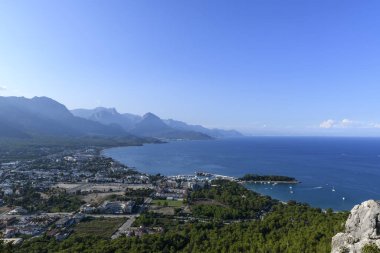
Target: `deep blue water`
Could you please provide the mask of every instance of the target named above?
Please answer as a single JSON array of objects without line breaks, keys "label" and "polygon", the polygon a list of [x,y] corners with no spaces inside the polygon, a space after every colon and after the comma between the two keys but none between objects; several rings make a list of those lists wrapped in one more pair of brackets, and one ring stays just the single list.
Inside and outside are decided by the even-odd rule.
[{"label": "deep blue water", "polygon": [[285,175],[295,177],[303,183],[293,186],[293,193],[290,192],[289,185],[261,185],[253,184],[247,185],[248,188],[284,201],[291,199],[308,203],[313,206],[338,210],[349,210],[356,204],[368,199],[380,199],[380,138],[326,138],[286,137],[254,137],[248,138],[230,139],[210,141],[181,141],[164,144],[150,144],[139,147],[122,147],[105,150],[104,155],[109,156],[127,165],[148,173],[160,173],[166,175],[191,174],[200,170],[213,173],[238,177],[248,173]]}]

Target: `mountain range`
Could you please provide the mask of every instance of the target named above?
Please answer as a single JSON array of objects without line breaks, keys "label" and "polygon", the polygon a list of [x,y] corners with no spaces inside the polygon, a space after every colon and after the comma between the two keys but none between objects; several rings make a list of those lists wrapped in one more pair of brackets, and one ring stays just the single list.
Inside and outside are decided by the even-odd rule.
[{"label": "mountain range", "polygon": [[171,119],[165,120],[150,112],[142,116],[127,113],[121,114],[114,108],[109,108],[99,107],[94,109],[80,109],[72,110],[73,115],[105,124],[117,124],[124,128],[126,131],[139,136],[174,139],[204,139],[217,138],[240,137],[243,135],[235,130],[209,129],[199,125],[191,125],[184,122]]},{"label": "mountain range", "polygon": [[38,136],[71,136],[76,137],[88,135],[109,136],[125,136],[129,134],[123,128],[115,124],[105,125],[98,122],[88,120],[75,116],[63,105],[47,97],[36,97],[29,99],[22,97],[0,97],[0,137],[11,137],[26,138]]},{"label": "mountain range", "polygon": [[113,108],[104,108],[100,107],[92,110],[80,109],[70,111],[62,104],[48,97],[35,97],[30,99],[22,97],[0,97],[0,137],[13,138],[30,138],[43,136],[54,137],[74,137],[91,136],[114,137],[150,137],[162,139],[208,139],[225,137],[240,136],[239,132],[214,129],[208,129],[201,126],[197,126],[189,125],[183,122],[172,120],[163,120],[150,112],[142,116],[130,114],[120,114]]}]

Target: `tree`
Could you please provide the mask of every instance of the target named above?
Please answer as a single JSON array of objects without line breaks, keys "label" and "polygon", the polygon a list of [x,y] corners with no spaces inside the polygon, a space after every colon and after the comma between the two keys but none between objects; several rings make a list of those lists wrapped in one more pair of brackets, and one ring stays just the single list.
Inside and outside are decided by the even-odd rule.
[{"label": "tree", "polygon": [[362,253],[380,253],[380,248],[373,243],[372,243],[365,245],[362,249]]}]

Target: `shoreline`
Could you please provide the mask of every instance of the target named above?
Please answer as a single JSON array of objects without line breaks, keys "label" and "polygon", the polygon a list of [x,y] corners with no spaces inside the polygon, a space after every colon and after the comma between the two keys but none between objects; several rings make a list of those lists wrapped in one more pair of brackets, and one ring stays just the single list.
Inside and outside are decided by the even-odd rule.
[{"label": "shoreline", "polygon": [[297,184],[301,183],[301,182],[297,180],[289,181],[276,181],[266,180],[254,181],[248,180],[250,181],[241,181],[240,179],[239,183],[245,184],[243,183],[264,184]]},{"label": "shoreline", "polygon": [[[209,173],[213,177],[208,180],[219,179],[223,179],[235,182],[245,187],[250,184],[264,185],[266,184],[271,185],[275,184],[282,185],[297,185],[303,182],[297,180],[287,181],[282,181],[260,180],[255,180],[243,181],[238,179],[238,177],[228,176],[217,174]],[[153,175],[153,174],[141,171],[135,167],[131,167],[127,164],[115,159],[111,156],[107,156],[102,152],[107,149],[118,148],[116,147],[111,148],[107,147],[100,150],[99,155],[105,157],[109,158],[126,166],[131,169],[135,170],[139,173],[146,175]],[[326,210],[330,208],[336,213],[347,211],[347,209],[341,209],[333,207],[322,207],[318,205],[314,205],[309,202],[304,202],[312,207],[317,208],[321,208],[322,210]],[[266,193],[266,194],[261,193],[260,191],[256,191],[252,189],[248,188],[247,189],[263,196],[267,196],[285,204],[290,200],[274,197],[270,194]],[[196,171],[194,171],[194,175],[185,175],[181,174],[173,175],[166,175],[160,174],[164,177],[174,179],[172,178],[187,177],[196,177]],[[133,146],[119,146],[120,148],[125,147],[135,147]],[[208,177],[202,178],[204,179],[198,178],[199,179],[204,180]],[[302,202],[296,201],[302,203]]]},{"label": "shoreline", "polygon": [[[224,179],[234,181],[240,184],[297,184],[301,183],[300,181],[296,180],[287,181],[265,180],[249,180],[245,181],[243,180],[239,180],[239,177],[224,175],[217,174],[211,173],[207,173],[215,179],[219,178],[220,179]],[[139,170],[139,169],[135,167],[131,167],[127,164],[120,161],[110,156],[105,155],[104,152],[105,150],[110,149],[118,148],[137,147],[134,145],[130,145],[132,146],[127,145],[129,146],[121,146],[109,147],[101,148],[99,151],[99,155],[105,157],[110,158],[128,167],[129,168],[133,169],[140,173],[145,174],[151,174]],[[181,174],[171,175],[165,175],[162,173],[159,174],[166,176],[164,177],[182,177],[193,176],[191,175],[185,175]],[[165,144],[168,142],[161,142],[157,143],[144,143],[138,146],[144,146],[144,144]],[[195,171],[193,172],[195,175],[199,172]]]},{"label": "shoreline", "polygon": [[[241,185],[249,188],[249,190],[253,191],[260,194],[274,198],[280,201],[288,201],[289,199],[293,199],[302,202],[307,203],[311,206],[316,208],[320,208],[324,209],[331,208],[335,211],[348,210],[345,206],[347,205],[342,202],[341,198],[333,201],[331,196],[323,192],[324,198],[323,196],[323,201],[315,201],[314,198],[304,199],[303,196],[313,196],[317,193],[309,192],[304,192],[302,189],[302,193],[294,190],[297,194],[287,196],[278,196],[272,192],[263,190],[266,187],[272,187],[273,183],[279,187],[286,187],[286,188],[291,186],[296,187],[300,186],[304,187],[309,186],[310,183],[306,180],[292,180],[286,181],[272,180],[249,180],[245,181],[239,180],[239,176],[225,176],[218,173],[209,173],[212,174],[219,174],[218,176],[229,178],[234,178],[234,181]],[[113,147],[106,147],[103,149],[101,149],[101,155],[115,160],[143,174],[156,174],[149,171],[147,171],[138,167],[130,167],[130,165],[117,159],[111,154],[105,155],[106,151],[110,149],[119,148],[124,148],[135,147],[133,146],[117,146]],[[198,170],[202,170],[202,164],[192,169],[190,173],[188,173],[176,170],[172,170],[168,171],[168,174],[160,172],[160,174],[166,177],[174,178],[177,176],[188,176],[193,177]],[[346,193],[340,195],[347,197],[346,198],[346,203],[348,198]],[[152,144],[157,144],[155,143],[145,143],[141,146]],[[254,187],[262,188],[262,190],[258,190],[254,190]],[[161,144],[170,144],[170,142],[166,143],[158,143]],[[274,174],[269,176],[275,176]],[[309,187],[313,187],[314,185],[312,185]],[[302,196],[299,193],[303,194]]]}]

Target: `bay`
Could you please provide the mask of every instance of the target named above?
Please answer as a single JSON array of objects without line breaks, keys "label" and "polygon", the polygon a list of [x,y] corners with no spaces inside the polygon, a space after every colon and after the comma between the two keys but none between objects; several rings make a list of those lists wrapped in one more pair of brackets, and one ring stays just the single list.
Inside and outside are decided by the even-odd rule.
[{"label": "bay", "polygon": [[289,185],[281,184],[274,185],[262,184],[246,184],[247,188],[283,201],[294,200],[307,203],[314,207],[329,208],[336,210],[349,210],[355,205],[369,199],[380,199],[380,138],[338,138],[316,137],[248,137],[246,138],[226,139],[207,141],[175,141],[164,144],[148,144],[137,147],[120,147],[103,150],[103,154],[134,168],[140,171],[152,174],[160,173],[164,175],[192,174],[196,171],[201,171],[230,176],[239,177],[247,173],[254,173],[266,175],[274,174],[294,177],[301,182],[290,189]]}]

